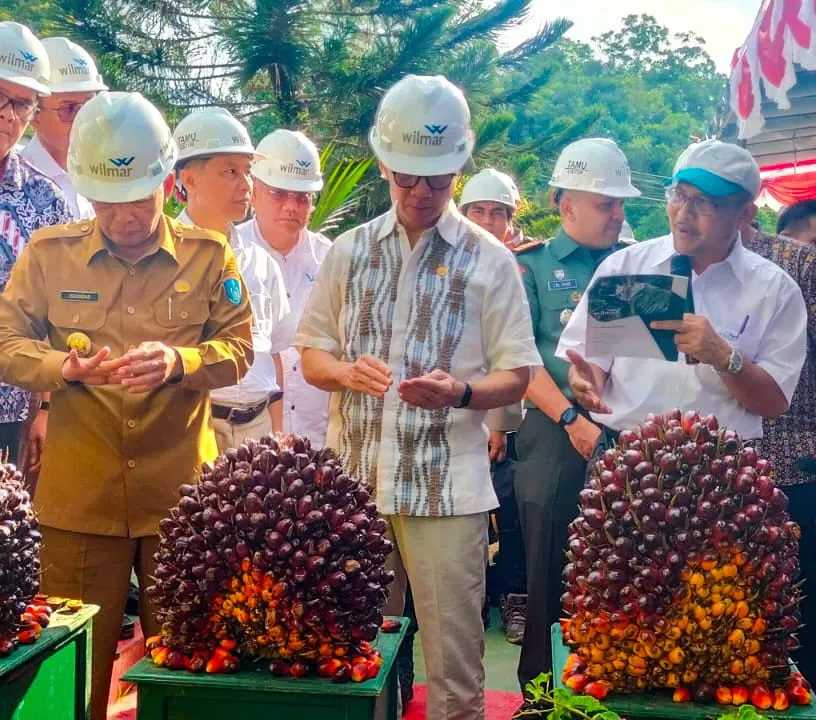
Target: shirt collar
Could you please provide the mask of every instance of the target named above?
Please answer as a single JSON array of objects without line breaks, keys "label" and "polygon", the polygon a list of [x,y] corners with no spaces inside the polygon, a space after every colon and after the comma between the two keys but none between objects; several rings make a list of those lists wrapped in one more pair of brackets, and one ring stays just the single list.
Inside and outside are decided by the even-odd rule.
[{"label": "shirt collar", "polygon": [[41,142],[38,134],[35,134],[26,146],[23,152],[23,157],[28,159],[28,161],[48,177],[52,179],[63,176],[67,177],[67,173],[57,162]]},{"label": "shirt collar", "polygon": [[575,251],[584,247],[571,238],[561,226],[555,235],[550,241],[549,245],[557,260],[562,261]]},{"label": "shirt collar", "polygon": [[[729,254],[724,260],[709,267],[705,272],[709,271],[712,267],[721,266],[728,266],[735,277],[740,283],[744,282],[746,274],[746,253],[748,252],[743,246],[742,239],[738,237]],[[656,253],[656,258],[660,264],[667,262],[676,254],[674,247],[674,243],[673,236],[670,234],[661,239],[661,247],[659,253]]]},{"label": "shirt collar", "polygon": [[22,188],[23,182],[23,161],[17,152],[13,150],[8,155],[4,174],[0,181],[0,185],[15,190]]},{"label": "shirt collar", "polygon": [[[147,252],[144,257],[152,255],[161,250],[168,254],[177,263],[176,241],[183,241],[183,229],[175,222],[163,214],[158,227],[159,234],[158,238],[152,249]],[[93,229],[89,241],[86,264],[90,264],[94,257],[103,251],[113,255],[107,244],[97,221],[93,221]]]},{"label": "shirt collar", "polygon": [[[456,245],[464,219],[451,199],[434,227],[438,234],[451,245]],[[377,231],[376,240],[381,241],[397,229],[398,219],[396,205],[393,205],[383,218],[380,226]]]}]

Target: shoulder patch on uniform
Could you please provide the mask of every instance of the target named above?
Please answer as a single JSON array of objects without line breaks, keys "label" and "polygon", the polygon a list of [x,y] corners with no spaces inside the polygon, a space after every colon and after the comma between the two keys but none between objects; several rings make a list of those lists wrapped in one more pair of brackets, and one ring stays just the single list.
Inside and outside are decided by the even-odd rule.
[{"label": "shoulder patch on uniform", "polygon": [[168,218],[170,228],[174,235],[181,240],[210,240],[222,244],[228,244],[226,236],[219,232],[201,228],[197,226],[187,224],[172,218]]},{"label": "shoulder patch on uniform", "polygon": [[521,254],[528,251],[538,247],[544,247],[548,244],[546,242],[539,240],[532,240],[514,248],[513,249],[514,254]]},{"label": "shoulder patch on uniform", "polygon": [[58,239],[82,237],[92,233],[94,226],[94,221],[90,220],[87,220],[68,224],[56,225],[40,228],[33,233],[31,237],[31,242],[53,239]]}]

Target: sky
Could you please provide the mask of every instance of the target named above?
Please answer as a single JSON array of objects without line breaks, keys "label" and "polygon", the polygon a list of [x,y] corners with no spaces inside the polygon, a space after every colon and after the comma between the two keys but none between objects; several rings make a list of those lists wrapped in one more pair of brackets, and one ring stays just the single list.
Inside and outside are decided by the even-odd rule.
[{"label": "sky", "polygon": [[[674,32],[693,31],[706,39],[706,48],[721,72],[728,72],[734,50],[742,44],[751,28],[762,0],[533,0],[533,14],[530,22],[537,25],[543,21],[561,16],[566,17],[576,23],[566,37],[587,42],[594,36],[620,28],[622,17],[631,14],[651,14],[662,24]],[[522,36],[530,34],[521,31]]]}]

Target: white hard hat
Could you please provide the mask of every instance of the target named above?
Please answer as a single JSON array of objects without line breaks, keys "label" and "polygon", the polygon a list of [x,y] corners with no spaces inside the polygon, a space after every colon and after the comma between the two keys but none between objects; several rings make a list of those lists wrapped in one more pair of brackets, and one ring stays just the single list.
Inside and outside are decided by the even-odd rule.
[{"label": "white hard hat", "polygon": [[129,202],[149,197],[173,170],[176,161],[177,149],[170,130],[160,112],[139,93],[101,92],[81,108],[75,119],[71,130],[68,157],[68,173],[77,192],[91,200],[114,203]]},{"label": "white hard hat", "polygon": [[34,91],[41,95],[49,95],[50,91],[48,86],[50,74],[48,55],[45,48],[27,26],[14,22],[0,22],[0,78]]},{"label": "white hard hat", "polygon": [[107,89],[93,59],[89,53],[80,46],[65,37],[51,37],[43,39],[42,43],[47,52],[50,66],[50,89],[52,93],[87,92],[95,92]]},{"label": "white hard hat", "polygon": [[520,194],[514,181],[510,176],[502,172],[489,168],[482,171],[470,178],[463,189],[459,205],[464,206],[476,202],[490,201],[501,203],[515,210],[521,199]]},{"label": "white hard hat", "polygon": [[684,182],[692,184],[703,192],[713,197],[725,197],[733,194],[742,189],[756,199],[761,187],[761,179],[759,166],[751,154],[744,148],[715,139],[709,139],[698,143],[691,144],[679,157],[674,168],[672,182]]},{"label": "white hard hat", "polygon": [[556,162],[550,185],[555,188],[585,191],[615,198],[627,198],[640,196],[640,192],[631,183],[631,173],[626,157],[614,141],[604,138],[589,138],[573,142],[564,149]]},{"label": "white hard hat", "polygon": [[314,143],[301,132],[279,129],[261,139],[256,151],[263,157],[252,162],[251,174],[257,179],[269,186],[284,190],[299,192],[317,192],[324,186],[320,166],[320,155]]},{"label": "white hard hat", "polygon": [[369,138],[374,153],[386,168],[394,172],[417,175],[431,175],[456,173],[466,164],[474,144],[474,134],[470,125],[470,112],[465,98],[461,91],[443,76],[425,76],[407,75],[388,90],[381,100]]},{"label": "white hard hat", "polygon": [[244,125],[227,110],[219,106],[195,111],[183,118],[174,131],[173,136],[178,146],[178,161],[219,154],[233,154],[254,155],[255,151],[248,132]]}]

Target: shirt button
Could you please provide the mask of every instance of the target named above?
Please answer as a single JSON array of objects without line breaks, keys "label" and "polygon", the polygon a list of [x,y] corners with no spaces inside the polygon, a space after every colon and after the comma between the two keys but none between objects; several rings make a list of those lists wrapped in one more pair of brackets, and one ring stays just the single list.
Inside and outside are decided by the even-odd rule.
[{"label": "shirt button", "polygon": [[127,309],[127,313],[131,315],[135,314],[135,308],[132,306],[128,306]]},{"label": "shirt button", "polygon": [[80,231],[84,233],[89,231],[90,230],[90,226],[88,224],[84,224],[80,226]]},{"label": "shirt button", "polygon": [[128,272],[128,273],[130,276],[134,276],[136,275],[136,271],[135,268],[131,267]]},{"label": "shirt button", "polygon": [[132,419],[131,419],[127,421],[127,424],[128,428],[132,429],[136,427],[136,421]]},{"label": "shirt button", "polygon": [[72,319],[72,322],[75,323],[79,322],[80,318],[80,316],[78,315],[74,315]]},{"label": "shirt button", "polygon": [[180,317],[183,319],[187,319],[188,315],[188,313],[187,311],[183,311],[180,313]]},{"label": "shirt button", "polygon": [[291,410],[295,410],[295,405],[291,405]]},{"label": "shirt button", "polygon": [[129,459],[127,462],[127,467],[131,469],[135,468],[136,464],[136,461],[132,459]]}]

